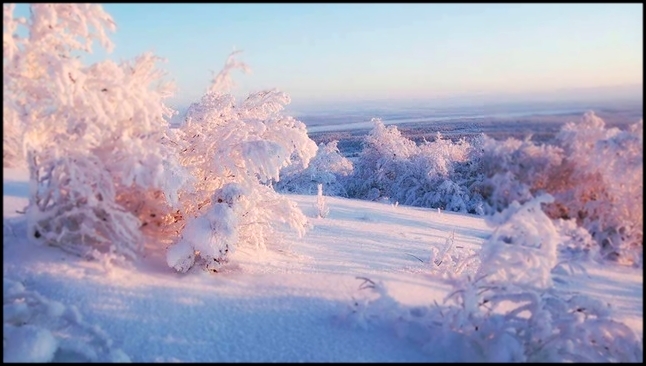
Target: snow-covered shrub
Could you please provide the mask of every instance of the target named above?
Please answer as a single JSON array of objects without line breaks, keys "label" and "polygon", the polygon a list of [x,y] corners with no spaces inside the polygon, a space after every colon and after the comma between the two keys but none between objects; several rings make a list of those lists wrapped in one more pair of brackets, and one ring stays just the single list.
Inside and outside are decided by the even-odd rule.
[{"label": "snow-covered shrub", "polygon": [[467,165],[471,152],[471,144],[463,139],[455,143],[445,138],[438,132],[434,141],[422,143],[419,147],[413,141],[402,136],[396,126],[385,127],[381,121],[374,119],[375,127],[365,139],[363,149],[357,160],[353,174],[348,178],[348,192],[350,197],[372,200],[386,198],[406,205],[437,208],[458,212],[482,213],[481,197],[469,191],[469,186],[473,180],[471,172],[468,174],[456,169],[462,165]]},{"label": "snow-covered shrub", "polygon": [[196,256],[203,258],[209,270],[215,270],[239,244],[264,249],[275,233],[275,226],[283,224],[303,234],[307,224],[307,219],[294,203],[276,192],[271,185],[273,181],[280,181],[280,170],[297,160],[306,167],[315,154],[318,146],[308,137],[305,124],[281,112],[290,101],[289,96],[276,90],[263,91],[252,94],[239,104],[232,95],[226,93],[231,85],[230,72],[236,68],[248,69],[246,65],[236,60],[233,53],[227,61],[223,70],[215,77],[211,86],[199,102],[192,104],[186,114],[184,122],[174,136],[173,141],[177,144],[181,163],[191,174],[193,183],[189,188],[180,190],[181,209],[178,215],[186,222],[179,238],[168,250],[167,263],[181,272],[191,267]]},{"label": "snow-covered shrub", "polygon": [[389,200],[408,205],[446,209],[452,211],[491,215],[506,209],[513,202],[525,203],[543,193],[550,193],[556,200],[542,208],[554,219],[573,219],[588,232],[601,248],[601,256],[641,266],[643,261],[643,120],[624,131],[614,128],[606,129],[602,119],[590,112],[584,115],[580,123],[569,123],[564,125],[552,144],[537,144],[528,137],[523,140],[512,138],[498,141],[483,134],[473,140],[454,143],[438,134],[434,142],[426,142],[418,146],[412,141],[402,136],[395,126],[386,126],[377,119],[373,130],[364,138],[364,146],[347,181],[348,197],[370,200]]},{"label": "snow-covered shrub", "polygon": [[452,279],[453,291],[445,298],[445,303],[418,307],[405,307],[389,296],[383,285],[369,281],[369,286],[376,294],[364,301],[354,300],[350,314],[354,320],[364,327],[371,323],[380,326],[392,326],[398,335],[415,342],[434,355],[435,360],[447,362],[643,362],[643,343],[626,324],[613,320],[610,308],[598,301],[582,295],[561,292],[554,288],[551,274],[558,265],[558,252],[561,236],[540,206],[554,200],[550,195],[542,195],[522,205],[515,202],[507,209],[493,216],[489,222],[498,226],[492,236],[484,244],[480,253],[480,264],[475,274]]},{"label": "snow-covered shrub", "polygon": [[479,200],[470,194],[464,178],[457,174],[455,168],[458,164],[465,163],[469,155],[471,147],[467,141],[463,139],[454,144],[451,140],[446,139],[438,132],[433,142],[426,142],[419,146],[416,151],[405,165],[407,169],[402,169],[402,173],[398,176],[391,189],[393,198],[402,203],[407,205],[437,208],[458,212],[467,212],[476,213]]},{"label": "snow-covered shrub", "polygon": [[396,179],[407,171],[409,159],[417,152],[418,148],[414,142],[401,135],[396,126],[385,126],[381,120],[373,118],[374,127],[364,139],[363,148],[354,166],[354,171],[348,183],[348,197],[374,200],[384,197],[390,197],[391,192]]},{"label": "snow-covered shrub", "polygon": [[80,256],[91,257],[94,249],[106,253],[114,251],[134,259],[141,249],[141,235],[137,218],[116,203],[117,195],[111,175],[96,156],[63,155],[57,159],[53,151],[51,155],[30,153],[31,183],[30,195],[33,199],[27,209],[27,218],[32,234],[35,238],[48,244],[56,246]]},{"label": "snow-covered shrub", "polygon": [[3,362],[130,362],[129,357],[121,350],[115,347],[112,341],[105,332],[96,326],[92,326],[83,321],[81,315],[76,307],[63,305],[59,302],[47,299],[35,291],[29,291],[19,282],[3,277]]},{"label": "snow-covered shrub", "polygon": [[567,175],[562,178],[567,181],[554,194],[559,204],[558,208],[554,211],[560,217],[576,219],[579,224],[586,228],[601,247],[604,256],[639,265],[643,264],[643,121],[638,122],[625,131],[614,128],[606,128],[604,121],[592,112],[587,112],[578,123],[570,122],[564,126],[556,137],[566,152]]},{"label": "snow-covered shrub", "polygon": [[561,236],[561,244],[559,247],[560,260],[553,272],[559,271],[572,274],[577,270],[583,269],[580,265],[581,262],[600,259],[600,246],[594,240],[590,234],[585,228],[578,225],[575,219],[563,220],[565,219],[556,219],[552,222]]},{"label": "snow-covered shrub", "polygon": [[474,164],[472,168],[478,177],[469,187],[470,191],[484,200],[484,214],[491,214],[502,211],[513,201],[526,202],[542,192],[551,192],[550,183],[555,179],[555,175],[563,160],[563,152],[561,148],[546,144],[537,145],[528,138],[522,141],[514,138],[499,141],[482,134],[473,141],[474,146],[470,158]]},{"label": "snow-covered shrub", "polygon": [[407,205],[438,208],[459,212],[482,214],[492,214],[505,208],[513,201],[526,202],[539,193],[547,189],[556,168],[561,166],[563,153],[561,148],[548,145],[537,145],[528,139],[522,141],[511,138],[504,141],[498,141],[483,135],[471,141],[463,139],[456,142],[443,138],[439,131],[433,142],[425,142],[418,146],[412,141],[402,136],[395,126],[386,127],[377,119],[374,128],[365,139],[364,146],[348,185],[349,197],[367,199],[386,197]]},{"label": "snow-covered shrub", "polygon": [[643,346],[634,331],[624,324],[612,319],[609,307],[587,296],[562,294],[552,288],[541,291],[520,284],[491,282],[481,277],[474,280],[467,278],[455,284],[456,290],[447,299],[451,305],[429,312],[428,322],[435,325],[440,322],[449,335],[431,336],[435,344],[451,339],[451,335],[460,334],[461,341],[466,341],[474,358],[470,361],[503,362],[639,362],[643,360]]},{"label": "snow-covered shrub", "polygon": [[491,225],[498,225],[480,252],[481,265],[475,277],[485,276],[488,281],[496,281],[500,283],[512,282],[544,289],[552,286],[551,271],[558,261],[557,246],[560,240],[560,236],[549,217],[542,211],[541,204],[551,203],[554,198],[546,194],[533,199],[522,205],[516,201],[503,211],[485,219]]},{"label": "snow-covered shrub", "polygon": [[337,146],[338,142],[336,139],[325,144],[322,142],[319,146],[316,154],[305,168],[297,161],[281,170],[280,180],[274,184],[277,191],[301,194],[313,194],[315,187],[319,184],[323,184],[327,195],[347,197],[346,186],[348,178],[353,170],[353,166],[352,162],[341,154]]},{"label": "snow-covered shrub", "polygon": [[[170,94],[170,85],[162,82],[163,73],[156,68],[157,57],[147,54],[119,64],[109,60],[87,66],[74,54],[91,51],[93,41],[98,40],[109,51],[112,45],[105,32],[114,30],[114,21],[98,4],[32,4],[30,19],[15,20],[27,28],[27,37],[22,36],[15,28],[9,35],[5,29],[5,49],[3,74],[5,86],[5,105],[16,113],[24,130],[24,149],[30,173],[30,202],[27,213],[30,236],[86,256],[98,249],[132,257],[144,245],[138,227],[148,221],[158,221],[143,232],[156,233],[155,228],[166,229],[164,217],[170,215],[177,198],[175,192],[182,183],[179,167],[173,156],[173,150],[163,143],[171,110],[162,103]],[[12,9],[5,8],[5,19],[12,18]]]},{"label": "snow-covered shrub", "polygon": [[167,256],[168,264],[180,272],[185,272],[192,267],[196,259],[201,260],[206,270],[217,271],[221,263],[227,260],[227,255],[234,252],[236,243],[238,239],[238,218],[241,208],[240,201],[246,193],[241,187],[233,183],[229,183],[215,194],[213,200],[215,202],[205,214],[190,220],[184,228],[181,240],[169,248]]},{"label": "snow-covered shrub", "polygon": [[583,295],[561,293],[553,288],[540,290],[522,283],[492,281],[483,276],[475,279],[467,278],[455,283],[455,290],[447,299],[451,305],[447,308],[431,312],[431,324],[444,321],[443,326],[464,336],[478,356],[478,361],[521,362],[641,362],[643,358],[643,344],[634,331],[624,324],[613,320],[610,308],[599,301]]}]

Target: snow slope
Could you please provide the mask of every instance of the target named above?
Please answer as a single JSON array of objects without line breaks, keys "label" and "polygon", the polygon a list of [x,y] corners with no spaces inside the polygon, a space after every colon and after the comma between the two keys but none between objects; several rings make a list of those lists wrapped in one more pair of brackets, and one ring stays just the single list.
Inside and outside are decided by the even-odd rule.
[{"label": "snow slope", "polygon": [[[67,254],[56,248],[39,246],[26,240],[24,217],[19,212],[27,203],[28,186],[26,172],[15,169],[4,169],[3,202],[3,275],[5,282],[5,306],[7,302],[7,284],[21,283],[26,291],[36,292],[48,301],[79,309],[83,324],[93,325],[113,350],[121,350],[132,362],[222,362],[226,361],[317,362],[408,362],[441,361],[437,353],[425,351],[388,329],[362,329],[345,317],[361,282],[357,277],[365,277],[384,283],[390,295],[403,304],[424,305],[443,300],[450,288],[443,278],[432,273],[427,262],[432,245],[441,248],[450,232],[455,231],[455,246],[466,251],[476,251],[492,231],[480,217],[379,203],[327,197],[329,216],[317,219],[316,196],[291,196],[311,220],[312,228],[302,239],[287,233],[282,244],[262,253],[241,247],[232,257],[231,263],[220,273],[212,274],[196,269],[180,275],[166,265],[163,251],[153,252],[130,266],[120,266],[96,261],[89,262]],[[643,338],[643,274],[639,269],[587,264],[589,276],[575,275],[569,285],[559,284],[612,304],[617,320],[625,322]],[[45,360],[51,359],[52,339],[43,336],[35,340]],[[32,359],[14,344],[5,343],[5,362],[9,352],[19,359]],[[77,354],[99,347],[77,335]],[[124,360],[113,356],[110,361]]]}]

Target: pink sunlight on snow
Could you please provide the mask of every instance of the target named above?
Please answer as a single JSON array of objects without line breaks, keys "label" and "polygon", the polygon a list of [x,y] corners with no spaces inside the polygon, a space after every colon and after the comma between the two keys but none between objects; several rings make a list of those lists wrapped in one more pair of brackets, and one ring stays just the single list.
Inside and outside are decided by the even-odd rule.
[{"label": "pink sunlight on snow", "polygon": [[[328,110],[308,125],[288,111],[293,96],[272,86],[257,89],[242,97],[234,95],[234,71],[250,71],[239,52],[230,53],[220,72],[200,76],[206,83],[181,113],[168,105],[176,90],[155,53],[147,51],[119,62],[93,49],[112,50],[112,35],[124,13],[116,18],[100,4],[4,4],[3,13],[3,362],[643,362],[643,111],[632,102],[618,103],[551,107],[476,105],[467,110],[457,105],[440,110],[423,100],[414,108],[365,108],[359,113]],[[494,77],[491,60],[472,56],[460,74]],[[417,56],[405,70],[419,80],[422,71],[445,75]],[[524,45],[540,45],[504,32],[498,38]],[[374,23],[373,36],[389,34],[388,23]],[[401,8],[390,7],[392,18],[408,20]],[[475,8],[439,8],[467,15]],[[262,39],[273,27],[250,33]],[[541,78],[545,75],[516,68],[517,72]],[[170,28],[145,28],[157,36]],[[373,66],[385,61],[367,52]],[[320,6],[322,16],[340,9]],[[231,6],[226,21],[242,8]],[[182,60],[191,64],[194,55],[182,54]],[[513,7],[506,10],[524,13],[529,8]],[[297,13],[303,8],[279,7]]]}]

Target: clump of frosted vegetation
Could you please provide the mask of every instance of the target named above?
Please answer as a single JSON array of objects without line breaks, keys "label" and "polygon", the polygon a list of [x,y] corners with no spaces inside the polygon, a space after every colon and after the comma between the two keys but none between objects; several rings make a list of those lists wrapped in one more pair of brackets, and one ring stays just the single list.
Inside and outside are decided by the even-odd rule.
[{"label": "clump of frosted vegetation", "polygon": [[483,276],[489,281],[500,283],[512,282],[540,288],[548,288],[552,286],[551,273],[552,268],[557,264],[558,257],[557,247],[560,237],[550,218],[542,211],[541,204],[546,204],[555,201],[551,195],[542,195],[522,205],[516,201],[503,211],[487,218],[487,224],[497,227],[480,251],[480,267],[474,276],[479,277]]},{"label": "clump of frosted vegetation", "polygon": [[570,122],[562,127],[553,145],[536,145],[532,142],[509,139],[500,142],[484,137],[477,142],[482,153],[475,160],[479,176],[472,188],[482,196],[486,213],[499,212],[514,201],[525,202],[544,192],[550,193],[556,200],[543,208],[552,219],[576,220],[577,224],[589,233],[591,238],[596,242],[602,256],[619,262],[641,266],[643,253],[643,122],[639,121],[624,131],[614,128],[607,129],[603,120],[591,112],[587,112],[578,123]]},{"label": "clump of frosted vegetation", "polygon": [[59,302],[48,299],[36,292],[27,290],[21,283],[7,278],[3,278],[3,362],[130,362],[129,357],[122,351],[114,346],[113,342],[100,328],[90,325],[83,321],[78,309],[73,306],[65,306]]},{"label": "clump of frosted vegetation", "polygon": [[601,244],[602,255],[625,262],[642,265],[643,261],[643,119],[623,131],[616,128],[606,128],[603,120],[590,111],[577,123],[571,122],[562,127],[557,139],[564,149],[567,157],[565,173],[561,177],[564,187],[554,192],[559,204],[553,210],[563,217],[576,219],[579,224],[587,229],[595,240]]},{"label": "clump of frosted vegetation", "polygon": [[[180,182],[172,175],[178,166],[172,153],[162,142],[171,111],[162,102],[169,95],[171,86],[160,81],[164,74],[155,68],[157,58],[151,54],[143,54],[134,60],[118,63],[108,60],[85,66],[74,53],[91,52],[93,40],[99,41],[108,51],[113,46],[105,33],[114,29],[112,18],[97,4],[32,4],[30,19],[13,19],[11,5],[4,5],[5,20],[14,26],[5,28],[4,77],[6,105],[12,110],[11,114],[20,118],[25,155],[30,174],[30,200],[27,212],[30,237],[64,248],[80,255],[90,256],[93,248],[105,252],[115,252],[133,259],[141,251],[143,242],[140,227],[142,216],[161,216],[177,203],[174,193]],[[16,29],[17,25],[27,27],[28,33],[23,37]]]},{"label": "clump of frosted vegetation", "polygon": [[316,154],[310,161],[306,168],[303,168],[303,164],[298,160],[293,164],[284,168],[281,172],[280,181],[275,183],[276,191],[300,194],[313,194],[318,189],[317,184],[322,184],[327,195],[335,196],[348,197],[346,190],[347,180],[353,170],[353,166],[352,162],[341,154],[337,146],[338,141],[334,140],[326,144],[322,142],[319,146]]},{"label": "clump of frosted vegetation", "polygon": [[466,188],[466,184],[459,179],[455,179],[457,175],[455,170],[458,164],[467,162],[470,146],[464,139],[454,143],[445,138],[438,131],[433,142],[426,141],[419,146],[406,164],[408,168],[402,174],[397,177],[391,190],[390,196],[398,202],[407,205],[438,208],[445,210],[459,212],[474,212],[478,210],[477,202]]},{"label": "clump of frosted vegetation", "polygon": [[354,171],[351,179],[348,183],[348,193],[350,197],[371,200],[376,200],[382,197],[390,197],[393,191],[393,186],[398,176],[405,174],[408,168],[405,164],[417,150],[415,143],[401,135],[400,131],[394,126],[385,126],[379,119],[373,119],[374,127],[364,139],[364,147],[354,165]]},{"label": "clump of frosted vegetation", "polygon": [[277,224],[284,224],[302,234],[308,221],[293,202],[275,192],[270,184],[280,180],[280,170],[297,161],[305,169],[318,148],[308,136],[304,124],[281,112],[291,99],[277,90],[260,91],[239,102],[227,92],[232,84],[230,70],[247,67],[232,55],[201,100],[191,106],[180,129],[171,129],[167,120],[176,112],[164,105],[164,100],[172,95],[173,87],[155,65],[160,59],[149,53],[121,63],[106,60],[86,66],[76,54],[92,52],[92,43],[97,40],[108,51],[113,47],[107,33],[116,29],[112,19],[98,4],[32,4],[30,19],[14,18],[12,5],[4,5],[3,84],[3,117],[9,119],[4,153],[6,165],[17,165],[24,160],[30,172],[30,200],[27,208],[28,234],[31,238],[85,257],[135,258],[145,250],[161,250],[170,245],[167,264],[181,271],[189,269],[196,258],[202,260],[206,269],[216,269],[239,244],[264,249],[273,238]]},{"label": "clump of frosted vegetation", "polygon": [[561,165],[563,158],[563,151],[560,147],[544,144],[538,145],[528,139],[522,140],[511,138],[502,141],[498,141],[485,135],[481,136],[473,141],[473,150],[471,159],[476,177],[470,189],[482,197],[484,204],[484,214],[492,214],[502,211],[514,201],[522,203],[529,201],[537,194],[551,190],[549,186],[554,178],[552,175],[556,168]]},{"label": "clump of frosted vegetation", "polygon": [[317,151],[317,145],[308,137],[305,124],[281,112],[290,101],[289,95],[276,90],[263,91],[251,94],[239,104],[232,95],[226,93],[232,85],[230,72],[237,68],[247,71],[247,65],[236,60],[233,53],[227,61],[224,68],[214,79],[210,88],[199,102],[192,104],[187,112],[183,123],[176,132],[174,141],[180,151],[180,161],[183,167],[188,170],[194,183],[189,189],[181,190],[179,194],[182,207],[179,213],[188,223],[181,230],[179,239],[168,249],[167,263],[181,273],[191,267],[195,258],[199,258],[206,269],[216,271],[238,244],[264,250],[275,233],[275,226],[284,225],[303,234],[308,224],[307,219],[294,203],[273,189],[271,183],[280,180],[280,170],[297,161],[306,167]]},{"label": "clump of frosted vegetation", "polygon": [[552,273],[558,264],[558,246],[562,245],[561,236],[549,217],[541,209],[541,205],[553,202],[553,196],[542,195],[522,205],[516,202],[489,221],[497,227],[492,237],[485,242],[479,254],[480,263],[475,274],[452,279],[453,289],[442,304],[413,307],[404,306],[391,297],[383,285],[364,278],[363,289],[372,289],[371,293],[360,299],[355,299],[348,315],[353,322],[365,328],[372,326],[390,326],[400,336],[418,344],[438,361],[447,362],[643,362],[643,343],[628,326],[612,319],[611,309],[607,305],[583,295],[560,292],[553,287]]},{"label": "clump of frosted vegetation", "polygon": [[600,249],[588,231],[584,228],[578,225],[574,219],[565,220],[563,219],[557,219],[552,222],[561,236],[562,245],[559,249],[561,257],[561,260],[553,272],[555,273],[562,272],[568,272],[573,273],[578,270],[585,272],[579,264],[586,261],[594,260],[596,261],[600,259]]},{"label": "clump of frosted vegetation", "polygon": [[[379,119],[373,119],[374,127],[364,139],[363,148],[348,175],[335,174],[337,181],[346,187],[327,190],[328,194],[368,200],[389,200],[394,203],[484,215],[491,215],[501,212],[514,202],[525,203],[544,193],[550,193],[555,200],[543,208],[552,219],[574,220],[594,240],[602,257],[641,267],[643,260],[643,121],[638,122],[623,132],[616,128],[606,129],[603,120],[590,112],[585,114],[579,123],[565,124],[553,143],[536,144],[529,138],[522,140],[510,138],[501,141],[482,135],[470,140],[462,139],[453,143],[438,133],[433,141],[425,141],[419,145],[403,136],[396,126],[385,126]],[[294,166],[288,175],[298,177],[281,187],[311,187],[312,183],[307,181],[312,174]],[[292,192],[311,193],[310,191],[290,188]]]}]

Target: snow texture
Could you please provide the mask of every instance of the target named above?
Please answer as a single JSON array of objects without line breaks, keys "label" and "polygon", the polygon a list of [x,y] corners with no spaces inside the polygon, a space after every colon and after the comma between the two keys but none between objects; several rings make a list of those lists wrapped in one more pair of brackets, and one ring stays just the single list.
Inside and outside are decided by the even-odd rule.
[{"label": "snow texture", "polygon": [[[528,359],[522,351],[526,342],[502,330],[504,325],[519,328],[529,320],[521,313],[505,321],[493,314],[484,322],[484,309],[472,312],[494,337],[481,349],[474,332],[457,332],[452,326],[468,320],[454,301],[442,302],[457,288],[469,289],[466,282],[451,282],[452,276],[444,275],[429,262],[432,247],[443,249],[449,237],[453,242],[447,258],[459,258],[459,252],[477,253],[492,242],[493,228],[482,217],[472,215],[332,197],[326,197],[330,212],[327,218],[317,219],[316,196],[291,196],[314,225],[303,238],[287,231],[283,249],[261,252],[239,249],[215,275],[198,269],[179,274],[167,265],[164,255],[147,256],[128,267],[85,260],[54,248],[39,246],[26,240],[26,218],[18,212],[27,204],[27,171],[18,169],[4,169],[4,223],[3,260],[5,303],[5,326],[18,327],[21,299],[29,295],[40,300],[28,305],[32,327],[5,339],[4,354],[22,360],[46,359],[61,360],[129,360],[136,362],[430,362],[518,360]],[[559,292],[538,297],[546,310],[537,312],[531,329],[536,337],[549,333],[543,316],[559,319],[557,324],[585,324],[561,329],[574,331],[559,349],[587,351],[586,360],[642,360],[635,352],[643,342],[643,277],[640,269],[582,260],[586,273],[552,274],[553,289]],[[361,276],[383,285],[382,305],[368,301],[377,297],[357,288],[365,281],[356,279]],[[533,359],[565,361],[568,353],[538,353]],[[27,348],[27,344],[27,337],[40,352],[21,352],[14,341]],[[514,308],[501,302],[496,313],[509,314]],[[57,331],[70,324],[67,338],[59,338]],[[599,349],[584,348],[593,339],[601,345]],[[186,247],[178,249],[175,259],[187,254]],[[439,303],[445,318],[432,309]],[[516,222],[512,214],[501,225]],[[584,313],[576,311],[582,304],[589,308]],[[470,268],[478,271],[477,260]]]}]

